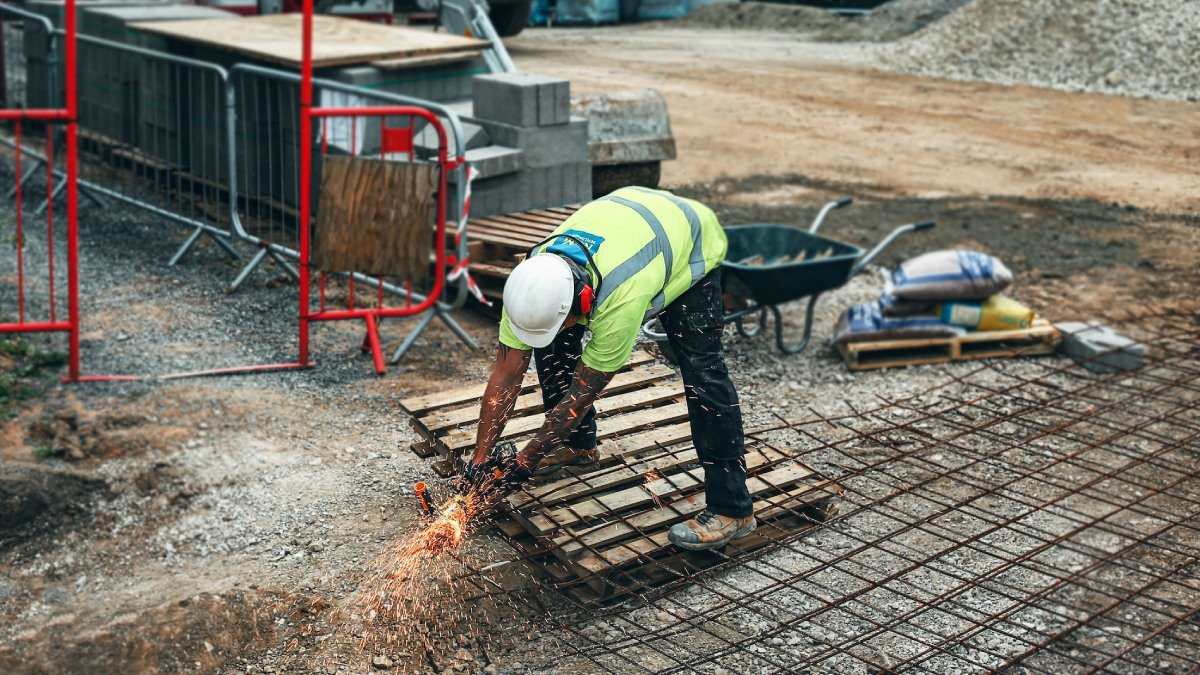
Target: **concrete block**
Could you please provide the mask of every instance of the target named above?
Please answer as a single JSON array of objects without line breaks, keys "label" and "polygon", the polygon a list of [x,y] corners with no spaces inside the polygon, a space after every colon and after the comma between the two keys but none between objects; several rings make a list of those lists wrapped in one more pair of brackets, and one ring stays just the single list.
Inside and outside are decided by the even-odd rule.
[{"label": "concrete block", "polygon": [[557,80],[540,84],[538,94],[538,126],[544,126],[564,124],[570,121],[570,100],[569,81],[563,80]]},{"label": "concrete block", "polygon": [[587,121],[582,118],[572,118],[568,123],[549,126],[533,127],[519,127],[511,125],[487,122],[482,123],[487,130],[493,143],[518,149],[525,153],[525,167],[536,168],[588,161],[588,130]]},{"label": "concrete block", "polygon": [[1145,356],[1145,346],[1097,322],[1068,322],[1054,325],[1062,334],[1062,350],[1090,371],[1097,373],[1109,373],[1135,369],[1143,364]]},{"label": "concrete block", "polygon": [[[468,151],[489,146],[493,144],[491,136],[483,126],[469,122],[463,121],[464,147]],[[438,143],[436,134],[430,126],[426,125],[414,136],[414,145],[419,150],[428,153],[436,152]],[[447,128],[452,153],[457,150],[453,146],[453,136]]]},{"label": "concrete block", "polygon": [[473,117],[520,127],[561,124],[570,119],[569,81],[555,78],[519,72],[476,76],[473,81]]},{"label": "concrete block", "polygon": [[[479,172],[476,178],[477,181],[517,172],[521,169],[523,153],[519,150],[500,146],[489,146],[468,150],[465,156],[468,163]],[[455,174],[450,173],[450,179],[453,183]]]},{"label": "concrete block", "polygon": [[383,73],[380,69],[370,66],[356,66],[336,69],[323,76],[327,79],[358,87],[372,87],[377,85],[382,81]]}]

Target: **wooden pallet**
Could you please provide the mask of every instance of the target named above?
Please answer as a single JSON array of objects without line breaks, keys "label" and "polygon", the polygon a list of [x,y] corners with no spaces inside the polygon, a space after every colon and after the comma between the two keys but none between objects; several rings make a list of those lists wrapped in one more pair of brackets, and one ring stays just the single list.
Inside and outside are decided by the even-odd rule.
[{"label": "wooden pallet", "polygon": [[513,268],[523,257],[528,250],[545,239],[568,217],[578,210],[580,204],[477,218],[469,221],[467,236],[471,259],[470,270],[485,294],[494,300],[499,298],[505,281]]},{"label": "wooden pallet", "polygon": [[[655,362],[651,354],[637,350],[623,369],[616,374],[596,403],[598,418],[605,421],[599,434],[602,448],[614,452],[627,452],[631,448],[642,448],[646,443],[665,442],[688,436],[686,405],[683,401],[683,390],[673,370]],[[440,475],[449,476],[455,472],[454,462],[474,448],[480,405],[485,385],[479,385],[402,400],[401,407],[410,415],[412,428],[424,439],[410,448],[421,457],[439,456],[434,468]],[[541,393],[536,373],[530,372],[525,375],[512,415],[500,439],[522,441],[532,436],[543,422]],[[637,442],[625,438],[630,433],[654,428]]]},{"label": "wooden pallet", "polygon": [[728,556],[738,556],[816,526],[832,513],[832,500],[841,493],[841,487],[794,459],[795,453],[750,441],[747,446],[748,487],[753,498],[760,528],[752,535],[729,545],[721,554],[685,551],[672,545],[667,538],[672,525],[698,514],[704,507],[703,470],[690,443],[685,441],[610,460],[590,472],[559,476],[557,480],[513,495],[507,501],[506,521],[498,526],[518,550],[561,589],[587,604],[610,602],[697,574]]},{"label": "wooden pallet", "polygon": [[[702,469],[693,448],[682,384],[674,371],[653,361],[651,355],[638,351],[615,377],[597,403],[599,462],[587,468],[570,468],[509,497],[498,513],[497,528],[526,560],[545,575],[554,585],[584,604],[605,603],[689,576],[723,559],[722,555],[680,551],[666,540],[670,527],[704,509]],[[832,500],[842,489],[794,459],[794,452],[747,440],[748,483],[762,530],[726,548],[725,554],[745,553],[813,526],[829,514]],[[456,390],[411,398],[401,402],[423,440],[411,447],[420,456],[440,455],[434,469],[443,476],[452,474],[457,460],[473,449],[483,384]],[[536,374],[527,374],[503,438],[523,441],[542,425],[542,404]]]},{"label": "wooden pallet", "polygon": [[1028,329],[971,332],[964,335],[940,338],[897,339],[836,345],[850,370],[855,371],[992,358],[1005,358],[1051,354],[1056,350],[1061,340],[1060,332],[1046,320],[1038,318]]}]

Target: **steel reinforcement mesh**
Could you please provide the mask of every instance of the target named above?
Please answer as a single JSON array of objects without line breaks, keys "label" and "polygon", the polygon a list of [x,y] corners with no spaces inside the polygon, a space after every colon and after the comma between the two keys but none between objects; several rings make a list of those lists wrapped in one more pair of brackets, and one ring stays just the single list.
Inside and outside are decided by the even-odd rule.
[{"label": "steel reinforcement mesh", "polygon": [[775,447],[793,448],[799,460],[836,480],[846,489],[833,516],[814,529],[777,536],[765,548],[699,568],[688,564],[661,588],[600,609],[557,590],[530,564],[525,575],[513,575],[511,565],[470,565],[462,581],[488,603],[501,603],[534,620],[560,649],[545,652],[546,668],[588,672],[859,672],[1200,672],[1200,313],[1170,312],[1123,321],[1119,327],[1147,345],[1145,365],[1136,371],[1098,375],[1067,359],[994,360],[971,365],[943,384],[915,394],[903,392],[867,407],[845,401],[845,413],[808,412],[751,434]]}]

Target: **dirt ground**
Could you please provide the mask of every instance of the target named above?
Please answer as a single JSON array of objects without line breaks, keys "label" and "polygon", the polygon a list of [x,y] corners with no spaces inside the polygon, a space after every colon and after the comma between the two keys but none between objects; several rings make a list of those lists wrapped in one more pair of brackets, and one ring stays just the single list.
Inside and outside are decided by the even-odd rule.
[{"label": "dirt ground", "polygon": [[[355,592],[382,548],[416,521],[408,486],[429,476],[428,464],[406,450],[416,438],[398,410],[399,399],[486,379],[496,326],[481,315],[463,312],[458,317],[485,349],[472,353],[436,324],[401,365],[377,380],[358,348],[358,326],[324,325],[314,333],[315,371],[231,378],[62,387],[43,375],[0,422],[0,487],[36,466],[40,488],[12,508],[29,522],[0,527],[0,672],[367,672],[380,652],[404,668],[445,672],[588,672],[588,667],[555,662],[558,646],[503,608],[434,648],[432,657],[416,662],[399,650],[361,649]],[[973,244],[1002,256],[1018,274],[1014,295],[1052,319],[1104,318],[1131,307],[1190,300],[1200,287],[1200,222],[1197,217],[1200,116],[1194,105],[925,79],[875,71],[853,45],[815,45],[771,33],[648,28],[526,30],[509,48],[522,69],[570,78],[575,91],[655,87],[668,98],[680,158],[664,167],[664,184],[714,204],[725,222],[805,222],[828,197],[851,193],[859,202],[826,224],[828,233],[866,246],[898,223],[932,218],[939,228],[901,242],[881,263],[936,246]],[[210,245],[176,269],[162,263],[186,234],[140,213],[88,207],[84,209],[85,367],[90,371],[155,373],[294,357],[294,295],[262,275],[232,298],[221,291],[237,269]],[[789,404],[874,397],[949,380],[955,366],[850,376],[824,343],[793,359],[777,356],[760,340],[730,342],[730,360],[749,420],[787,412]],[[825,337],[841,308],[877,293],[879,276],[870,273],[822,302],[816,332]],[[502,561],[509,552],[494,536],[479,536],[464,553],[477,561]],[[63,349],[52,337],[27,340],[40,353]],[[0,360],[7,373],[32,357],[18,354]]]}]

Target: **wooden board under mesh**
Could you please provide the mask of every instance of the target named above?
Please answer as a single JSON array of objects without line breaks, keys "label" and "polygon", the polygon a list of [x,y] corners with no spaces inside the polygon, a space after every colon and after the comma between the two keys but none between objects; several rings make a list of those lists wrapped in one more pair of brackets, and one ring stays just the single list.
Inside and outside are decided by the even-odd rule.
[{"label": "wooden board under mesh", "polygon": [[[694,575],[730,555],[740,555],[813,526],[827,516],[841,488],[794,458],[796,453],[748,439],[746,461],[759,530],[718,553],[688,552],[674,547],[666,538],[672,525],[696,515],[704,508],[703,471],[692,444],[682,383],[677,374],[639,350],[597,401],[599,460],[589,467],[569,467],[508,498],[497,515],[497,529],[529,563],[559,588],[585,604],[604,603]],[[421,456],[440,456],[434,467],[444,477],[456,471],[455,462],[473,449],[483,384],[409,399],[401,402],[423,440],[411,448]],[[542,425],[542,400],[535,373],[526,375],[514,411],[502,437],[522,442]]]}]

